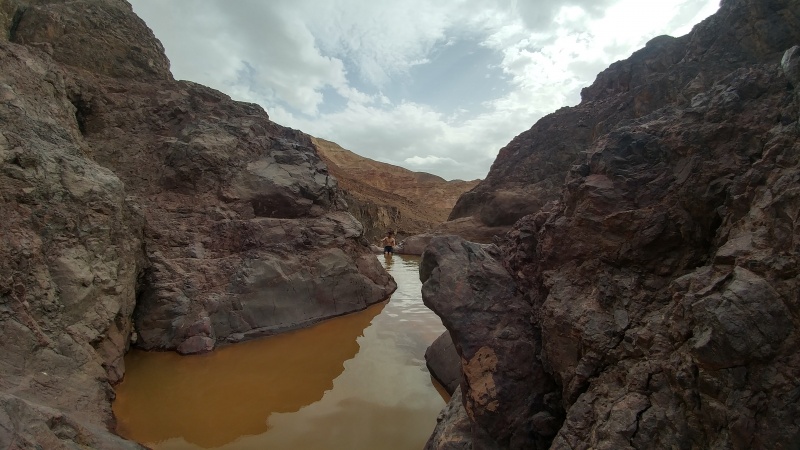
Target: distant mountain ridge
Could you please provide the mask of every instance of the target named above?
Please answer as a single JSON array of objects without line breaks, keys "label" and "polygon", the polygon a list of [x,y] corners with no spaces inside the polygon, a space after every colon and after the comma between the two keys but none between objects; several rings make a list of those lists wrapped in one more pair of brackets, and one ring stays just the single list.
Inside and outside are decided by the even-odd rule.
[{"label": "distant mountain ridge", "polygon": [[397,166],[373,160],[359,155],[333,142],[318,138],[312,138],[313,143],[322,159],[326,162],[330,173],[338,180],[340,188],[344,189],[350,212],[365,226],[365,236],[372,241],[390,229],[395,230],[402,236],[422,233],[433,229],[446,220],[460,195],[470,190],[478,184],[480,180],[467,181],[459,180],[448,181],[438,176],[423,172],[416,172]]}]

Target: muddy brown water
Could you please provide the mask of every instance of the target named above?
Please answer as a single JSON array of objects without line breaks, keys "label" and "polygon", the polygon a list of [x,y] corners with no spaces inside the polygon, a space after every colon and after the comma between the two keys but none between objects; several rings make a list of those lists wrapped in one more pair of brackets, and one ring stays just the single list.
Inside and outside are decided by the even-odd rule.
[{"label": "muddy brown water", "polygon": [[445,402],[445,395],[431,379],[424,362],[424,350],[444,329],[439,319],[422,304],[418,274],[419,257],[395,256],[389,260],[380,255],[381,261],[398,283],[398,288],[389,301],[374,305],[364,311],[329,320],[307,329],[225,347],[206,355],[184,356],[169,352],[131,351],[126,357],[126,376],[116,389],[117,396],[113,406],[119,434],[158,450],[215,449],[327,449],[398,449],[418,450],[423,447]]}]

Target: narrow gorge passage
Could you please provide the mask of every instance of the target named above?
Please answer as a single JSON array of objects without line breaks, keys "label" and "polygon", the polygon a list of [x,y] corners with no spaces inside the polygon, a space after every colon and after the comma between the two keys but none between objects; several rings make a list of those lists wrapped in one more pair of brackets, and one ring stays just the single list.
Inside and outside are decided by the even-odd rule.
[{"label": "narrow gorge passage", "polygon": [[395,256],[389,260],[379,255],[380,260],[397,282],[398,288],[389,301],[375,305],[363,311],[327,321],[307,329],[225,347],[205,355],[181,356],[172,352],[152,352],[132,351],[126,356],[126,377],[118,387],[114,410],[118,422],[117,433],[158,450],[187,449],[421,449],[435,426],[437,415],[446,402],[433,383],[425,365],[424,354],[426,348],[444,329],[438,317],[422,304],[418,271],[419,257]]}]

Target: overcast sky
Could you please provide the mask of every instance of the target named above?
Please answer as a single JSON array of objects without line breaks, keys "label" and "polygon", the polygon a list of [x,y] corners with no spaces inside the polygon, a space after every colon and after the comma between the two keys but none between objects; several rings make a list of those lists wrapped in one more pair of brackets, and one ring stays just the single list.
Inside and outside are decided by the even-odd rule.
[{"label": "overcast sky", "polygon": [[484,178],[499,149],[545,114],[580,101],[579,90],[594,81],[596,74],[615,61],[627,57],[653,37],[664,34],[678,36],[688,33],[692,26],[718,9],[718,0],[180,0],[128,0],[164,45],[174,76],[213,87],[235,98],[263,105],[273,121],[337,143],[361,155],[414,170],[433,173],[449,179]]}]

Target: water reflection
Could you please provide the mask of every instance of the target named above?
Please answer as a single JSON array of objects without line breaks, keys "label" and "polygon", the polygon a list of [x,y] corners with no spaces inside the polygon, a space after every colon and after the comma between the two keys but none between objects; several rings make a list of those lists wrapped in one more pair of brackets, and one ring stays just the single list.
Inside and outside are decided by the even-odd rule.
[{"label": "water reflection", "polygon": [[160,450],[212,448],[229,449],[421,449],[435,424],[435,419],[444,402],[430,380],[423,358],[425,349],[443,330],[440,321],[421,302],[418,275],[418,258],[379,256],[381,260],[397,281],[398,289],[388,303],[373,306],[362,312],[327,321],[309,329],[223,348],[208,355],[184,357],[171,353],[132,352],[126,357],[127,371],[125,381],[118,386],[114,412],[118,416],[118,433]]},{"label": "water reflection", "polygon": [[230,442],[242,435],[257,434],[267,431],[266,419],[272,412],[290,412],[321,399],[325,391],[333,388],[333,380],[343,372],[345,361],[355,356],[359,349],[357,338],[384,307],[383,303],[371,307],[361,313],[325,322],[313,328],[222,348],[209,354],[185,357],[172,352],[158,353],[135,351],[126,356],[126,374],[124,382],[118,386],[114,410],[118,420],[118,433],[141,442],[158,442],[177,437],[205,448],[211,448]]}]

